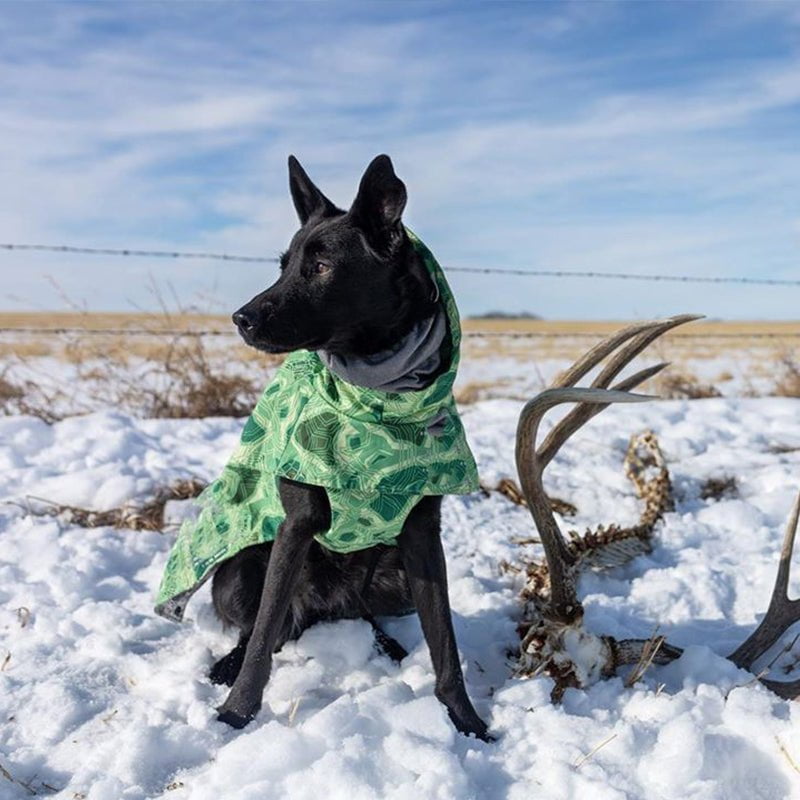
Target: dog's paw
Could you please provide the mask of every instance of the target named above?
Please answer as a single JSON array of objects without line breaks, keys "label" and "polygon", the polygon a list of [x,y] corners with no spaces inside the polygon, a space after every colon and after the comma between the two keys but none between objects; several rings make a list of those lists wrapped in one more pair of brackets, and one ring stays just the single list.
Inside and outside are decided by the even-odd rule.
[{"label": "dog's paw", "polygon": [[242,729],[253,720],[257,711],[250,715],[245,715],[243,716],[231,710],[223,710],[225,706],[218,708],[218,714],[217,719],[222,722],[236,729]]},{"label": "dog's paw", "polygon": [[479,718],[475,716],[475,720],[468,724],[457,725],[458,730],[463,734],[469,736],[473,736],[482,741],[489,743],[496,741],[496,737],[489,733],[487,725]]},{"label": "dog's paw", "polygon": [[488,728],[484,725],[482,731],[483,732],[475,732],[475,736],[482,741],[489,743],[493,743],[497,741],[498,737],[488,732]]},{"label": "dog's paw", "polygon": [[217,719],[222,722],[236,729],[242,729],[254,719],[258,713],[261,707],[260,703],[237,702],[229,697],[227,701],[217,708]]},{"label": "dog's paw", "polygon": [[485,742],[493,742],[497,739],[488,732],[488,727],[485,722],[481,719],[470,705],[458,711],[451,707],[446,708],[451,720],[458,731],[467,736],[474,736],[478,739]]},{"label": "dog's paw", "polygon": [[243,728],[256,717],[261,708],[261,692],[248,691],[248,687],[235,687],[232,690],[223,704],[217,708],[218,720],[238,729]]},{"label": "dog's paw", "polygon": [[225,656],[218,660],[212,667],[209,672],[209,678],[212,683],[232,687],[241,669],[244,658],[244,648],[237,647]]}]

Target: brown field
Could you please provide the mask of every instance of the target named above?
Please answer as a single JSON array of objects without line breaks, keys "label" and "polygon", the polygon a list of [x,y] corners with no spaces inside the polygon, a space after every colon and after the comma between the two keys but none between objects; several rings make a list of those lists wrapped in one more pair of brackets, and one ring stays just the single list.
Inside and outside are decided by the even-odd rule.
[{"label": "brown field", "polygon": [[[152,330],[207,330],[224,331],[232,329],[230,318],[224,315],[153,312],[24,312],[0,311],[0,329],[34,328],[47,330],[57,328],[81,328],[87,330],[141,328]],[[462,321],[463,329],[468,332],[483,331],[495,333],[532,333],[550,335],[601,335],[609,333],[631,321],[536,320],[525,318],[467,318]],[[682,334],[745,337],[766,333],[777,336],[800,336],[800,320],[766,321],[746,321],[700,320],[681,330]]]},{"label": "brown field", "polygon": [[[597,321],[502,319],[466,319],[463,324],[465,333],[484,332],[495,334],[521,333],[534,334],[531,338],[489,337],[470,340],[466,351],[474,357],[501,355],[516,357],[529,356],[533,350],[538,357],[566,358],[572,357],[585,350],[592,342],[630,323],[630,321]],[[681,327],[660,339],[657,346],[675,356],[703,358],[744,350],[768,350],[774,352],[794,351],[800,344],[800,321],[738,321],[700,320]]]},{"label": "brown field", "polygon": [[229,318],[220,315],[184,314],[180,313],[174,314],[159,311],[150,313],[108,312],[18,312],[0,311],[0,328],[33,328],[42,329],[65,328],[82,328],[87,330],[133,328],[145,328],[155,330],[194,330],[201,329],[224,330],[232,325]]},{"label": "brown field", "polygon": [[[104,357],[115,362],[126,363],[133,357],[157,361],[163,360],[183,337],[179,334],[196,331],[234,332],[230,319],[220,315],[106,312],[93,313],[73,312],[0,312],[0,358],[12,356],[23,358],[50,356],[74,363],[96,357]],[[236,347],[236,358],[240,360],[264,360],[261,354],[249,348]],[[237,341],[232,337],[219,336],[219,342]],[[98,333],[105,330],[114,331],[108,334]]]},{"label": "brown field", "polygon": [[[32,357],[50,355],[72,361],[86,357],[92,352],[102,352],[111,360],[126,361],[132,357],[159,359],[172,344],[177,332],[210,331],[233,334],[218,337],[219,344],[236,343],[235,357],[242,360],[259,359],[258,353],[238,344],[229,318],[219,315],[148,313],[0,312],[0,356]],[[623,321],[589,321],[480,318],[463,320],[465,356],[476,358],[506,357],[517,358],[567,358],[576,356],[595,340],[627,324]],[[702,320],[686,326],[660,340],[658,356],[672,359],[713,357],[727,353],[748,353],[778,357],[796,352],[800,342],[800,321],[732,321]],[[107,329],[121,332],[106,335],[92,332]],[[67,329],[71,332],[54,335],[54,329]],[[528,334],[517,338],[503,334]],[[144,329],[148,334],[132,332]]]}]

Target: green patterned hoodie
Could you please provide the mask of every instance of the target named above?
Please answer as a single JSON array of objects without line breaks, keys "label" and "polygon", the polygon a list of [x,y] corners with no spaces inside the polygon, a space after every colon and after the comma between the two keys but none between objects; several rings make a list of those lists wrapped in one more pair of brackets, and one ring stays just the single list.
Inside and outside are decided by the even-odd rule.
[{"label": "green patterned hoodie", "polygon": [[408,514],[423,495],[465,494],[478,489],[478,473],[455,406],[452,389],[459,360],[460,328],[457,306],[440,267],[426,246],[409,232],[411,242],[423,259],[438,288],[446,312],[451,354],[449,368],[428,387],[419,391],[388,392],[351,385],[330,371],[315,352],[297,351],[288,356],[261,397],[242,432],[240,443],[222,473],[198,498],[203,507],[198,520],[183,524],[167,562],[157,598],[156,613],[180,621],[189,598],[222,562],[248,546],[274,540],[285,515],[278,492],[278,476],[326,488],[331,507],[331,528],[315,537],[325,547],[344,554],[379,544],[394,545]]}]

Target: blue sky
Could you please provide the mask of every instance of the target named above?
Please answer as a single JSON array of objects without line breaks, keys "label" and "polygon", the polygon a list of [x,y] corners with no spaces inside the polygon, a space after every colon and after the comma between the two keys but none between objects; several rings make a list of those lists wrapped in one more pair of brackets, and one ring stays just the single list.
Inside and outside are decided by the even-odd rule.
[{"label": "blue sky", "polygon": [[[446,265],[800,278],[800,2],[455,2],[15,3],[0,3],[0,241],[222,251],[273,256],[283,248],[297,226],[287,190],[286,156],[293,152],[332,200],[347,207],[366,163],[378,152],[389,152],[410,193],[406,219]],[[96,310],[154,306],[153,283],[209,310],[229,311],[275,278],[271,266],[0,253],[1,308],[63,308],[47,276],[75,301]],[[622,318],[687,311],[737,318],[797,318],[800,290],[452,275],[462,311],[526,310],[552,318]]]}]

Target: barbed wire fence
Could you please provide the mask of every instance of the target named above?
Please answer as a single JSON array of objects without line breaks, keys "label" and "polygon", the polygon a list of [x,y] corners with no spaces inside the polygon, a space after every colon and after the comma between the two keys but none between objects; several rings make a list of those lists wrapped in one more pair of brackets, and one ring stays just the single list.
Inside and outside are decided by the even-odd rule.
[{"label": "barbed wire fence", "polygon": [[[800,287],[800,279],[758,278],[731,276],[709,276],[614,272],[587,270],[529,269],[446,265],[444,271],[450,273],[496,274],[543,278],[572,278],[683,283],[688,284],[727,284],[751,286]],[[45,252],[79,255],[198,260],[250,263],[279,263],[278,257],[196,251],[160,250],[137,248],[117,248],[0,242],[0,251]],[[0,334],[14,334],[63,335],[70,334],[120,336],[237,336],[236,330],[203,329],[195,328],[188,329],[140,328],[127,327],[115,328],[6,326],[0,328]],[[771,339],[800,338],[800,329],[779,332],[771,331],[704,332],[672,334],[671,339]],[[468,338],[555,338],[559,337],[596,338],[601,332],[581,331],[466,331],[463,335]]]},{"label": "barbed wire fence", "polygon": [[[800,279],[755,278],[730,276],[696,276],[593,271],[587,270],[523,269],[513,268],[452,266],[444,266],[445,271],[478,274],[500,274],[537,277],[564,277],[665,282],[755,285],[776,286],[800,286]],[[49,252],[88,255],[107,255],[125,257],[140,257],[174,259],[212,260],[248,263],[279,263],[279,258],[275,257],[206,252],[152,250],[132,248],[115,248],[83,247],[64,245],[0,243],[0,250]]]},{"label": "barbed wire fence", "polygon": [[[193,328],[189,329],[133,328],[39,327],[27,326],[0,326],[0,334],[19,333],[62,335],[78,334],[83,335],[177,337],[206,336],[217,337],[238,336],[236,329],[226,330]],[[462,338],[596,338],[603,333],[599,331],[462,331]],[[781,332],[747,331],[737,332],[679,333],[672,334],[672,339],[695,339],[699,338],[718,339],[740,339],[744,338],[767,339],[800,338],[800,330]]]}]

